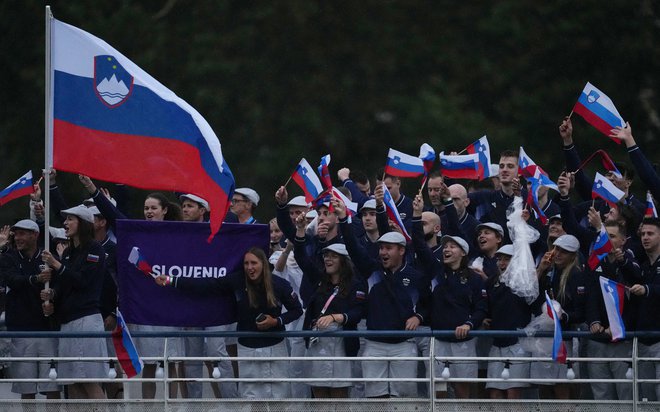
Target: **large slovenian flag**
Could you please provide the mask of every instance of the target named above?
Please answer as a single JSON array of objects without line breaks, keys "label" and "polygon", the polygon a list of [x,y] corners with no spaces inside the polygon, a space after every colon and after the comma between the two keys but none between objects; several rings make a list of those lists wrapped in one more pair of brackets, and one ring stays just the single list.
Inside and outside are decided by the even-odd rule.
[{"label": "large slovenian flag", "polygon": [[407,231],[403,222],[401,218],[395,203],[386,185],[382,183],[383,188],[384,196],[383,200],[387,215],[388,215],[389,219],[393,221],[400,229],[407,241],[411,241],[411,238]]},{"label": "large slovenian flag", "polygon": [[[602,133],[609,137],[613,128],[625,126],[625,122],[617,110],[610,98],[590,83],[588,82],[579,97],[573,109],[573,111],[583,117],[589,123]],[[613,138],[618,144],[621,140]]]},{"label": "large slovenian flag", "polygon": [[293,173],[292,178],[303,191],[307,202],[312,202],[320,196],[324,191],[322,184],[317,175],[315,174],[313,169],[305,158],[302,158]]},{"label": "large slovenian flag", "polygon": [[406,177],[415,177],[426,174],[424,162],[421,158],[412,156],[390,148],[388,153],[388,157],[385,168],[385,173],[391,176]]},{"label": "large slovenian flag", "polygon": [[28,171],[27,173],[22,176],[17,180],[7,187],[0,192],[0,206],[20,197],[28,195],[34,193],[34,187],[32,181],[33,178],[32,171]]},{"label": "large slovenian flag", "polygon": [[654,203],[654,201],[650,191],[647,191],[647,205],[645,213],[645,217],[657,218],[658,217],[658,213]]},{"label": "large slovenian flag", "polygon": [[84,174],[94,178],[125,184],[140,188],[174,191],[194,194],[208,200],[211,212],[211,239],[219,229],[229,207],[234,188],[234,178],[223,156],[219,140],[205,119],[192,107],[104,41],[86,32],[51,18],[51,89],[52,141],[49,165],[64,171]]},{"label": "large slovenian flag", "polygon": [[592,199],[599,197],[603,199],[611,207],[616,207],[616,203],[622,199],[625,195],[625,193],[619,189],[608,179],[604,176],[597,172],[596,172],[595,176],[595,180],[592,189]]},{"label": "large slovenian flag", "polygon": [[489,143],[486,135],[485,135],[479,139],[471,144],[465,149],[468,154],[477,154],[479,159],[479,164],[478,168],[479,174],[479,180],[483,180],[491,177],[498,174],[491,173],[491,159]]},{"label": "large slovenian flag", "polygon": [[479,171],[480,163],[478,154],[458,155],[446,155],[442,151],[439,156],[442,173],[445,177],[457,179],[469,179],[474,180],[479,179]]},{"label": "large slovenian flag", "polygon": [[115,328],[112,332],[112,339],[118,360],[122,368],[125,372],[128,378],[132,378],[140,373],[143,367],[143,362],[140,358],[135,345],[121,313],[117,307],[116,313],[117,319],[117,324]]},{"label": "large slovenian flag", "polygon": [[599,276],[599,280],[608,318],[613,342],[619,340],[624,339],[626,334],[625,327],[622,316],[623,316],[625,293],[625,286],[602,276]]},{"label": "large slovenian flag", "polygon": [[596,268],[612,249],[612,245],[604,225],[601,225],[600,231],[592,247],[592,249],[587,262],[589,267],[593,272]]},{"label": "large slovenian flag", "polygon": [[318,171],[321,178],[320,180],[326,189],[329,189],[333,187],[329,170],[329,166],[331,159],[330,154],[326,154],[328,155],[323,156],[318,167]]},{"label": "large slovenian flag", "polygon": [[567,357],[567,351],[566,346],[562,338],[562,331],[559,317],[553,305],[553,302],[545,291],[547,315],[553,320],[554,324],[553,346],[552,353],[552,359],[559,363],[566,363]]}]

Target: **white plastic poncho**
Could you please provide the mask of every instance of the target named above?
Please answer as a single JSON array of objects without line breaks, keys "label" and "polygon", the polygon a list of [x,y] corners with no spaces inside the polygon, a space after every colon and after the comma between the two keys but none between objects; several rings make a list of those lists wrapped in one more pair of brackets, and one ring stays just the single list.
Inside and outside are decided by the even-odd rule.
[{"label": "white plastic poncho", "polygon": [[510,236],[513,242],[514,253],[508,266],[504,273],[500,277],[500,281],[508,286],[514,294],[523,298],[530,304],[538,297],[538,282],[535,263],[530,248],[530,244],[536,241],[540,236],[538,231],[527,224],[522,217],[522,197],[516,196],[508,212],[508,227]]},{"label": "white plastic poncho", "polygon": [[[547,313],[547,304],[542,304],[542,313],[531,321],[524,329],[527,336],[526,338],[521,338],[519,342],[525,351],[532,353],[533,356],[538,357],[548,357],[552,356],[553,342],[553,338],[546,338],[536,337],[536,333],[546,331],[550,332],[554,330],[554,321]],[[563,312],[560,303],[552,299],[552,303],[557,314],[561,316]]]}]

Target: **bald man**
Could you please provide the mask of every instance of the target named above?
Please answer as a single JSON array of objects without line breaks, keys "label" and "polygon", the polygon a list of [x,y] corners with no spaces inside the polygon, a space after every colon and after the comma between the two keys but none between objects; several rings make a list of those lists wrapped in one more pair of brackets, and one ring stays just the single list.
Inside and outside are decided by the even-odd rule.
[{"label": "bald man", "polygon": [[463,237],[468,243],[470,247],[470,258],[474,258],[478,253],[478,248],[476,242],[476,228],[479,222],[475,217],[467,213],[467,208],[470,202],[467,191],[464,186],[458,184],[454,184],[448,187],[450,195],[458,217],[458,221]]}]

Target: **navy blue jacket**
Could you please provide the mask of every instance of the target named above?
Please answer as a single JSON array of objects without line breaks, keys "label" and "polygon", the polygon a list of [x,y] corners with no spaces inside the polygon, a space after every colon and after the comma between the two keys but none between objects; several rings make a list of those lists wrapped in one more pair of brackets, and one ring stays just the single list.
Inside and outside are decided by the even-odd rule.
[{"label": "navy blue jacket", "polygon": [[[528,304],[525,299],[514,294],[509,287],[499,281],[499,275],[488,279],[486,286],[488,305],[488,315],[491,320],[490,329],[495,330],[515,330],[527,326],[531,320],[532,312],[532,306]],[[518,343],[518,337],[499,337],[493,339],[493,345],[500,347],[506,347]]]},{"label": "navy blue jacket", "polygon": [[[640,331],[660,331],[660,256],[654,263],[646,262],[642,265],[642,279],[641,284],[645,286],[647,292],[642,296],[633,296],[632,299],[638,304],[638,313],[636,325],[636,329]],[[640,342],[647,345],[652,345],[660,341],[660,338],[640,338]]]},{"label": "navy blue jacket", "polygon": [[[643,282],[641,269],[634,259],[630,250],[625,250],[625,257],[623,262],[610,262],[607,257],[601,261],[599,265],[594,271],[588,272],[587,277],[588,284],[587,289],[593,292],[587,295],[586,320],[589,326],[598,321],[605,329],[610,326],[601,289],[599,279],[599,275],[627,286],[631,286]],[[626,330],[630,331],[635,330],[637,311],[637,302],[631,300],[629,296],[626,295],[623,307],[623,319]],[[596,338],[598,340],[609,342],[611,337],[603,335]]]},{"label": "navy blue jacket", "polygon": [[90,315],[100,313],[100,303],[105,273],[105,252],[102,246],[96,241],[92,241],[87,245],[76,247],[71,246],[65,250],[62,260],[62,266],[57,273],[58,283],[54,288],[56,293],[55,298],[55,305],[62,324]]},{"label": "navy blue jacket", "polygon": [[[493,222],[501,225],[504,231],[503,244],[512,243],[508,232],[506,211],[513,201],[515,196],[508,196],[501,190],[497,191],[493,190],[484,190],[470,193],[469,192],[470,206],[475,209],[482,205],[493,205],[487,213],[480,217],[480,221],[484,223]],[[523,186],[521,195],[523,199],[526,199],[526,188]]]},{"label": "navy blue jacket", "polygon": [[[428,302],[430,291],[428,280],[410,265],[405,263],[394,273],[384,269],[379,260],[371,258],[363,247],[359,243],[352,232],[351,225],[344,221],[340,221],[340,228],[345,239],[348,252],[361,275],[366,278],[369,286],[367,310],[367,330],[404,330],[406,321],[413,316],[417,316],[423,324],[428,314]],[[376,337],[371,340],[389,343],[405,342],[406,338],[384,338]]]},{"label": "navy blue jacket", "polygon": [[[20,252],[11,248],[0,256],[0,274],[3,286],[8,287],[5,305],[7,331],[46,331],[56,329],[50,319],[43,315],[40,293],[44,285],[36,282],[32,276],[38,275],[41,271],[39,266],[43,263],[41,257],[41,250],[37,251],[34,256],[25,256]],[[51,287],[55,287],[54,281],[51,281]]]},{"label": "navy blue jacket", "polygon": [[656,200],[656,201],[660,201],[660,178],[651,164],[638,146],[636,145],[629,148],[628,151],[630,159],[638,174],[640,179],[646,186]]},{"label": "navy blue jacket", "polygon": [[[432,292],[431,297],[431,327],[435,330],[453,330],[460,325],[469,324],[473,330],[479,328],[486,316],[488,307],[486,297],[487,293],[481,277],[467,268],[456,271],[445,268],[444,273],[436,276],[431,283]],[[453,342],[458,341],[455,337],[438,339]],[[468,336],[465,340],[473,339]]]},{"label": "navy blue jacket", "polygon": [[[302,316],[302,308],[298,297],[293,290],[289,282],[277,276],[272,276],[273,291],[278,305],[274,307],[267,306],[266,295],[262,288],[258,288],[257,301],[257,307],[250,306],[249,300],[246,288],[246,281],[244,273],[240,271],[228,275],[224,277],[196,279],[176,277],[173,286],[180,289],[193,291],[197,293],[212,295],[231,290],[235,295],[238,315],[237,326],[237,331],[244,331],[259,332],[255,321],[259,314],[266,314],[278,320],[278,325],[267,331],[272,332],[285,331],[285,325]],[[239,338],[237,342],[246,347],[256,348],[272,346],[282,341],[284,338]],[[286,312],[282,313],[282,307],[286,308]]]},{"label": "navy blue jacket", "polygon": [[587,293],[593,293],[587,289],[587,281],[584,273],[579,267],[573,267],[568,276],[567,282],[563,294],[560,293],[561,272],[553,267],[545,274],[539,278],[539,295],[543,297],[539,302],[537,313],[541,312],[541,305],[545,304],[545,291],[552,298],[558,301],[566,315],[561,318],[562,327],[565,330],[576,330],[577,325],[584,323],[586,310]]}]

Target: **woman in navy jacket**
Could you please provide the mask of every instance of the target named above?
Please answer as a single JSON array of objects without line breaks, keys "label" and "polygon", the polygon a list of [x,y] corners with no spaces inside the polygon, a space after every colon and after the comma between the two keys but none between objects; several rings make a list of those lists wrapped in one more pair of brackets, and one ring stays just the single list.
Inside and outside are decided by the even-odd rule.
[{"label": "woman in navy jacket", "polygon": [[[243,257],[243,271],[218,278],[194,279],[159,275],[155,282],[162,286],[173,286],[177,288],[202,294],[213,294],[228,290],[233,291],[236,297],[238,313],[237,330],[255,332],[261,331],[278,332],[285,330],[285,325],[299,318],[302,314],[302,308],[299,299],[288,282],[280,277],[272,276],[267,256],[260,248],[251,248]],[[239,377],[244,378],[263,378],[265,382],[241,382],[238,388],[244,398],[284,398],[290,395],[289,383],[284,381],[268,382],[269,378],[286,379],[288,374],[288,362],[278,361],[257,362],[253,361],[240,361],[239,366]],[[284,339],[280,337],[240,337],[238,341],[238,357],[283,357],[288,355]]]},{"label": "woman in navy jacket", "polygon": [[[305,228],[304,216],[300,215],[296,221],[295,258],[308,282],[317,286],[308,303],[303,328],[307,330],[329,330],[354,329],[363,316],[367,293],[364,284],[356,276],[345,245],[338,243],[327,246],[323,250],[324,269],[319,269],[304,252],[305,244],[304,232]],[[350,361],[311,361],[305,363],[305,376],[312,378],[351,378],[351,370]],[[327,356],[346,357],[345,338],[329,337],[314,338],[306,339],[307,343],[306,356],[313,357]],[[311,382],[314,398],[344,398],[348,396],[348,390],[352,382]]]}]

